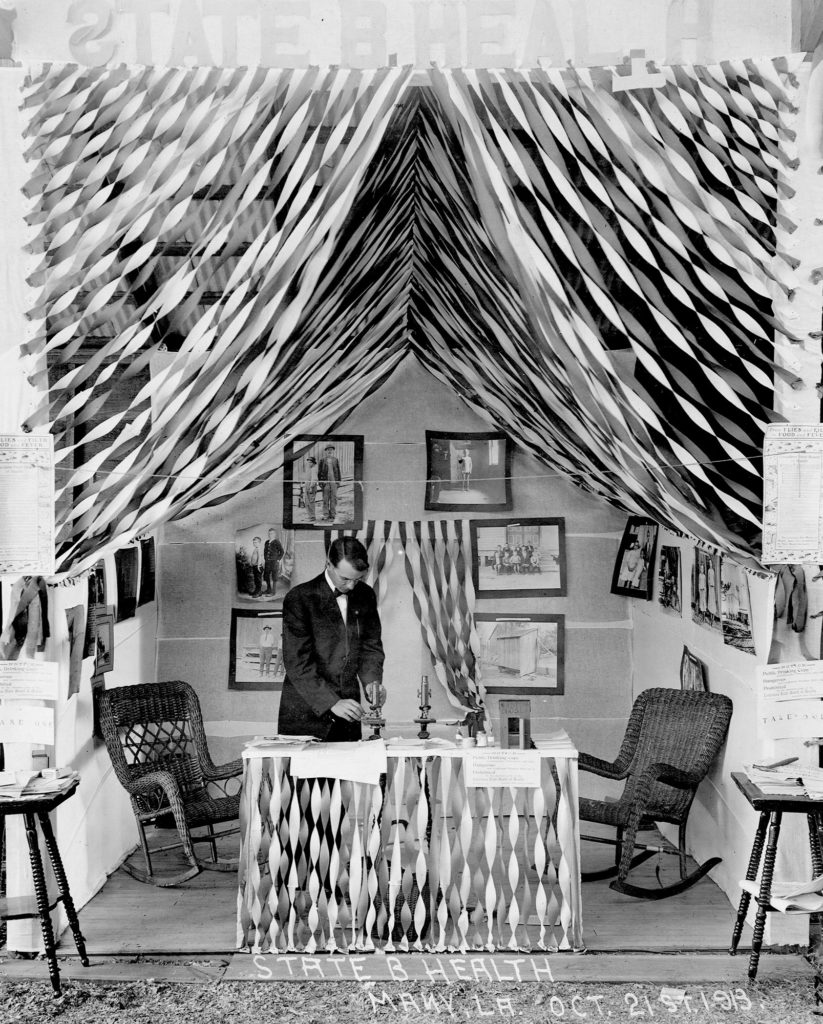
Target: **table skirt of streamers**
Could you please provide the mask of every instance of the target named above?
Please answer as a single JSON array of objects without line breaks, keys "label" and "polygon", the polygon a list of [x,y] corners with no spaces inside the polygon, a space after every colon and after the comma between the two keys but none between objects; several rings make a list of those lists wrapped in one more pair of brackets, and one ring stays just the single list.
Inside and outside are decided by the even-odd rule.
[{"label": "table skirt of streamers", "polygon": [[241,848],[238,897],[238,948],[258,952],[438,952],[480,950],[582,950],[577,769],[576,758],[541,757],[541,788],[467,788],[462,758],[426,755],[388,757],[386,777],[377,785],[331,779],[292,779],[287,755],[246,759],[241,808]]}]

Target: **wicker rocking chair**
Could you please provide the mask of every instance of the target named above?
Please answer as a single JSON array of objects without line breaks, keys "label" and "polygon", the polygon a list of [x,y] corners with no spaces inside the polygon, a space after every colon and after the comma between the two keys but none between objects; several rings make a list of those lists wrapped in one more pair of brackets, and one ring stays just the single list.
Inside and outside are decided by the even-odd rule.
[{"label": "wicker rocking chair", "polygon": [[[578,768],[612,780],[625,780],[623,791],[617,800],[580,799],[580,819],[616,827],[616,839],[581,835],[581,839],[616,845],[614,866],[599,872],[583,873],[583,881],[617,876],[609,887],[615,891],[643,899],[658,899],[684,892],[720,862],[722,858],[712,857],[688,875],[686,857],[686,820],[699,783],[706,776],[726,737],[733,708],[732,701],[724,695],[662,688],[650,688],[639,695],[634,704],[618,756],[613,763],[581,752]],[[673,853],[680,857],[680,881],[652,889],[630,884],[626,879],[629,871],[656,853]],[[657,821],[679,825],[678,850],[636,842],[636,832],[654,828]],[[634,857],[635,848],[643,851]]]},{"label": "wicker rocking chair", "polygon": [[[122,867],[136,879],[160,886],[174,886],[197,875],[202,869],[235,870],[238,864],[218,860],[216,840],[239,832],[239,825],[216,833],[213,826],[239,819],[239,781],[232,796],[227,791],[230,781],[242,775],[242,759],[215,767],[209,754],[199,702],[194,689],[183,680],[103,689],[98,694],[100,727],[117,777],[130,796],[146,866],[144,871],[127,860]],[[189,866],[169,877],[156,875],[152,865],[152,854],[181,847]],[[179,841],[150,848],[145,826],[153,824],[159,829],[177,829]],[[202,861],[195,856],[193,843],[206,842],[210,847],[210,861]],[[215,797],[209,790],[210,785],[223,793]],[[206,834],[193,834],[192,830],[206,828]]]}]

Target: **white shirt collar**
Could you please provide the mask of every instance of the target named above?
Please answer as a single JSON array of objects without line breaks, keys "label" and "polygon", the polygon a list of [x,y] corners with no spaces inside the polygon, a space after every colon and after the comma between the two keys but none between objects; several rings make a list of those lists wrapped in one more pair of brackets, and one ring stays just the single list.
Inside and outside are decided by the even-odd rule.
[{"label": "white shirt collar", "polygon": [[[327,582],[333,593],[337,589],[338,589],[335,585],[328,572],[329,571],[325,571],[324,575]],[[339,600],[342,596],[342,598],[346,598],[349,596],[345,593],[341,593],[336,599]]]}]

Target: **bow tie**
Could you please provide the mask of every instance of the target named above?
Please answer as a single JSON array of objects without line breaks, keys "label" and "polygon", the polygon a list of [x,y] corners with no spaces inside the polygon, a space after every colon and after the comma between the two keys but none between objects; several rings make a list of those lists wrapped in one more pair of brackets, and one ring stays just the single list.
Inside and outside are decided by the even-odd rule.
[{"label": "bow tie", "polygon": [[347,597],[348,595],[347,593],[335,588],[333,591],[333,597],[336,599],[340,597]]}]

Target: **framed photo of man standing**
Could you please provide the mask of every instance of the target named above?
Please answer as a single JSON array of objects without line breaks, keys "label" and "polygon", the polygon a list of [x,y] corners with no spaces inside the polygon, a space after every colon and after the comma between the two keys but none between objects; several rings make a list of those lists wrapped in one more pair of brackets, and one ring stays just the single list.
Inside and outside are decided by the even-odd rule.
[{"label": "framed photo of man standing", "polygon": [[362,526],[363,450],[363,435],[303,435],[294,439],[287,449],[284,471],[283,516],[285,527],[297,529],[358,529]]}]

